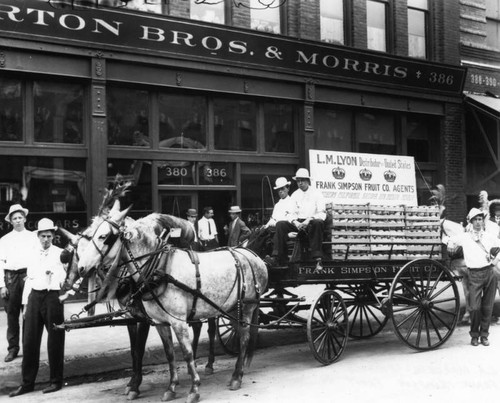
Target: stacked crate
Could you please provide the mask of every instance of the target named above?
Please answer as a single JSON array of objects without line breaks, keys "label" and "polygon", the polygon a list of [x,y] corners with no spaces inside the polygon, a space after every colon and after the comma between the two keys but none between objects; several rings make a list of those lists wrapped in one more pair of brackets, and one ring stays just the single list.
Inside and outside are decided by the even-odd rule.
[{"label": "stacked crate", "polygon": [[331,215],[332,219],[331,246],[332,259],[337,260],[410,260],[423,257],[441,258],[439,211],[437,207],[429,206],[410,207],[406,206],[378,206],[366,204],[368,205],[333,205]]}]

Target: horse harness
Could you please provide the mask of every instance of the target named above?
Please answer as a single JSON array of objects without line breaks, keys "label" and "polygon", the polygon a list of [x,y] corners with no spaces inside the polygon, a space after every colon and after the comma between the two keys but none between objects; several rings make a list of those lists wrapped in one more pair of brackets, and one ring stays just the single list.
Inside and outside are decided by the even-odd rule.
[{"label": "horse harness", "polygon": [[[230,252],[235,262],[236,272],[235,285],[237,282],[237,318],[233,317],[201,292],[202,283],[199,267],[200,263],[198,253],[190,249],[182,249],[176,248],[169,244],[165,238],[166,230],[159,235],[157,245],[154,251],[138,257],[134,256],[129,247],[129,240],[123,236],[123,231],[112,235],[104,243],[109,247],[105,254],[100,251],[102,258],[108,254],[115,241],[119,238],[128,255],[129,260],[119,265],[124,266],[132,262],[140,280],[135,284],[137,288],[132,295],[128,305],[134,304],[137,300],[154,300],[163,311],[170,315],[159,299],[156,291],[162,286],[173,285],[193,295],[193,302],[187,321],[192,322],[197,311],[197,303],[200,298],[218,311],[224,316],[239,323],[244,326],[249,324],[242,320],[242,306],[247,303],[255,303],[259,301],[261,291],[256,278],[254,268],[250,265],[256,297],[252,299],[246,298],[247,286],[244,267],[241,260],[242,254],[232,247],[223,247],[216,250],[226,250]],[[193,288],[178,280],[171,275],[161,271],[161,267],[165,267],[168,257],[177,250],[187,252],[195,268],[196,284],[196,289]],[[136,260],[150,257],[141,267]],[[109,224],[117,228],[116,222],[108,221]],[[140,308],[141,312],[147,316],[144,309]],[[152,323],[152,319],[147,317],[148,321]]]}]

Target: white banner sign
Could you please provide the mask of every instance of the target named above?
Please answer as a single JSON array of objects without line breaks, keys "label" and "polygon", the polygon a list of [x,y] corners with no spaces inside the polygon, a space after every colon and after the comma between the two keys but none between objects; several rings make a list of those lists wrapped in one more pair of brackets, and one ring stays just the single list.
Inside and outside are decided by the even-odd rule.
[{"label": "white banner sign", "polygon": [[336,204],[352,204],[397,205],[418,206],[414,158],[406,156],[371,154],[317,150],[309,150],[312,186],[321,191],[327,201]]}]

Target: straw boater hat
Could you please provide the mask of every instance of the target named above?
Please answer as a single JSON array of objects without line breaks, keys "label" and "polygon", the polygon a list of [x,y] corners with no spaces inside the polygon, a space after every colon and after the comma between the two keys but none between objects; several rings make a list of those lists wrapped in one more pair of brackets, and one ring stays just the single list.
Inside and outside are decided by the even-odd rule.
[{"label": "straw boater hat", "polygon": [[472,219],[480,215],[481,216],[484,218],[485,215],[484,212],[477,208],[472,208],[468,214],[467,217],[467,221],[471,223]]},{"label": "straw boater hat", "polygon": [[187,216],[196,217],[198,216],[197,211],[196,209],[192,208],[191,208],[187,210]]},{"label": "straw boater hat", "polygon": [[291,182],[289,181],[284,177],[280,177],[276,179],[275,184],[274,190],[280,189],[286,186],[289,186]]},{"label": "straw boater hat", "polygon": [[241,210],[239,206],[231,206],[228,212],[231,213],[241,213],[242,210]]},{"label": "straw boater hat", "polygon": [[298,178],[305,179],[311,179],[309,173],[309,171],[305,168],[299,168],[296,173],[296,174],[293,178],[293,180],[297,180]]},{"label": "straw boater hat", "polygon": [[19,204],[15,204],[10,206],[9,211],[5,218],[6,221],[10,223],[11,223],[10,217],[13,213],[18,212],[23,212],[25,217],[26,215],[27,217],[29,210],[25,208],[24,208]]},{"label": "straw boater hat", "polygon": [[38,223],[36,232],[38,233],[44,231],[55,231],[57,230],[57,226],[55,226],[53,221],[47,218],[42,218]]}]

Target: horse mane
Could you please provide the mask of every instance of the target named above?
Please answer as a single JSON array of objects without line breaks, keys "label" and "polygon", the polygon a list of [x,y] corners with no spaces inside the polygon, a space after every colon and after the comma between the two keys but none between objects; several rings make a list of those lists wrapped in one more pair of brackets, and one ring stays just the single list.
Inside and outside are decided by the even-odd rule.
[{"label": "horse mane", "polygon": [[134,228],[144,233],[150,233],[152,230],[155,236],[161,235],[164,230],[169,231],[174,228],[181,228],[180,247],[189,247],[195,238],[194,230],[188,221],[178,217],[170,215],[157,213],[153,213],[135,221]]}]

